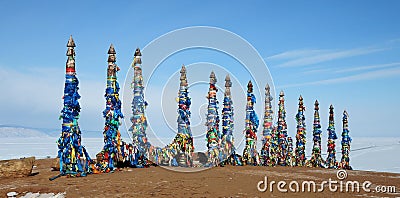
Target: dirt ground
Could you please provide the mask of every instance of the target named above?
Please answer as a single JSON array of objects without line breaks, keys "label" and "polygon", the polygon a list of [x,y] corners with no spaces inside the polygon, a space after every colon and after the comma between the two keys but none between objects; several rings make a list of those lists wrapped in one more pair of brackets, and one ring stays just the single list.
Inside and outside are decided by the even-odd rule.
[{"label": "dirt ground", "polygon": [[[54,159],[44,159],[35,161],[36,167],[33,171],[39,174],[21,178],[9,178],[0,180],[0,197],[5,197],[8,192],[14,191],[21,195],[31,192],[52,193],[66,193],[66,197],[328,197],[332,196],[339,197],[400,197],[400,174],[362,171],[347,171],[348,177],[342,181],[337,178],[337,170],[333,170],[317,168],[289,167],[276,167],[230,166],[210,168],[205,170],[198,168],[178,168],[179,171],[169,170],[164,167],[156,167],[132,169],[128,168],[112,173],[87,175],[87,177],[73,178],[61,177],[53,181],[49,181],[50,177],[57,175],[58,171],[50,171]],[[329,181],[329,177],[334,181],[346,183],[346,181],[358,181],[361,185],[359,193],[346,192],[344,185],[341,193],[339,184],[335,184],[338,188],[335,192],[331,192],[327,184],[324,185],[324,192],[302,192],[302,181],[315,181],[316,185],[316,190],[320,189],[323,181]],[[257,187],[258,183],[265,180],[266,175],[268,185],[275,181],[271,192],[269,186],[265,192],[260,192]],[[378,186],[395,186],[396,193],[381,193],[374,190]],[[291,192],[288,185],[292,183],[299,183],[299,192]],[[362,188],[364,180],[372,183],[369,188],[372,192],[365,192]],[[278,181],[283,181],[287,184],[281,187],[289,192],[279,192],[277,185]],[[293,184],[291,189],[295,190],[297,185]],[[260,188],[264,187],[265,182],[261,182]]]}]

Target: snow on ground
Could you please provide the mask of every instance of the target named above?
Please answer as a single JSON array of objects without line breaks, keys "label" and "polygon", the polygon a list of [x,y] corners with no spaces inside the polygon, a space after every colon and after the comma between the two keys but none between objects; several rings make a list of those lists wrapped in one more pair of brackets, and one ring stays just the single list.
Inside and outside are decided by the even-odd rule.
[{"label": "snow on ground", "polygon": [[367,138],[363,137],[361,138],[353,138],[353,142],[352,149],[350,161],[354,169],[359,170],[365,170],[385,172],[391,172],[400,173],[400,160],[399,156],[400,150],[400,137],[388,138],[372,138],[374,137]]}]

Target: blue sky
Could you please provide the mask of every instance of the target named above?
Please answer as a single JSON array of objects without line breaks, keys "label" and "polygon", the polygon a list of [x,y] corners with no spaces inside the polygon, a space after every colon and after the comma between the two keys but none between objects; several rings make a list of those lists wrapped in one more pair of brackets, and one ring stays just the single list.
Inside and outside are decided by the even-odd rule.
[{"label": "blue sky", "polygon": [[[307,129],[311,135],[313,104],[316,98],[320,101],[322,128],[327,129],[328,108],[331,103],[335,106],[336,113],[337,133],[341,130],[341,114],[346,108],[350,115],[349,123],[352,136],[399,136],[398,126],[400,107],[397,102],[400,98],[398,87],[400,83],[400,24],[398,26],[400,1],[288,1],[279,3],[268,1],[238,2],[226,1],[204,1],[198,2],[160,1],[144,2],[122,1],[118,2],[76,1],[61,2],[49,1],[2,1],[0,23],[1,27],[0,36],[0,69],[2,94],[0,96],[0,124],[12,124],[44,128],[59,128],[61,124],[58,118],[62,105],[66,45],[68,37],[72,34],[77,45],[77,66],[80,88],[82,111],[80,123],[82,129],[102,131],[103,123],[101,113],[104,107],[105,70],[108,46],[113,43],[117,51],[117,63],[121,68],[119,81],[123,81],[132,61],[132,56],[136,47],[142,48],[154,39],[172,30],[193,26],[210,26],[222,28],[237,34],[248,41],[259,53],[267,64],[275,84],[277,93],[283,89],[286,95],[287,117],[290,135],[295,135],[295,123],[294,119],[298,97],[302,93],[307,110]],[[176,54],[163,63],[176,72],[183,63],[188,65],[201,61],[228,65],[232,72],[239,71],[234,62],[221,53],[198,49]],[[202,123],[201,105],[205,102],[206,86],[200,86],[193,93],[194,111],[200,112],[198,116],[194,115],[193,123]],[[234,98],[236,107],[237,135],[241,135],[240,123],[244,121],[244,113],[239,111],[242,99]],[[262,98],[258,98],[257,114],[262,117]],[[222,87],[224,76],[216,74]],[[150,102],[149,113],[157,111]],[[208,80],[208,69],[204,75],[204,81]],[[175,111],[166,116],[175,118]],[[171,92],[171,101],[177,92]]]}]

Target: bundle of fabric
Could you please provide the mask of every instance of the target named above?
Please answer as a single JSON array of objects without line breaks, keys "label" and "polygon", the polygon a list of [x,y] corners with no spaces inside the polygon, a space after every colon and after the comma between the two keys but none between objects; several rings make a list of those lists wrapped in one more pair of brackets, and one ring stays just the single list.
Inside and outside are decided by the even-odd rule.
[{"label": "bundle of fabric", "polygon": [[289,166],[295,166],[296,159],[295,155],[293,151],[293,141],[291,137],[286,138],[288,139],[288,155],[286,164]]},{"label": "bundle of fabric", "polygon": [[315,102],[315,106],[314,110],[315,110],[314,114],[313,133],[313,146],[311,159],[308,162],[308,166],[313,167],[324,167],[324,160],[322,159],[321,152],[321,134],[322,132],[320,123],[319,108],[319,104],[317,100]]},{"label": "bundle of fabric", "polygon": [[352,140],[350,136],[349,137],[348,120],[348,114],[346,110],[345,110],[343,114],[343,128],[341,145],[342,147],[342,156],[339,168],[344,169],[352,170],[352,168],[349,163],[350,161],[349,155],[350,153],[350,144]]},{"label": "bundle of fabric", "polygon": [[277,164],[282,165],[280,166],[285,166],[287,165],[288,157],[288,152],[287,131],[287,126],[285,118],[286,118],[286,112],[284,104],[285,99],[284,98],[284,93],[285,92],[281,91],[279,97],[280,95],[279,102],[278,113],[277,134],[278,141],[277,158]]},{"label": "bundle of fabric", "polygon": [[335,141],[337,138],[336,131],[335,133],[334,113],[334,109],[333,105],[330,105],[329,118],[328,134],[328,140],[327,145],[328,149],[327,158],[325,162],[325,166],[326,164],[327,168],[331,168],[335,169],[338,168],[338,163],[336,159],[336,151],[335,146],[336,148]]},{"label": "bundle of fabric", "polygon": [[186,74],[186,69],[184,65],[183,65],[180,72],[181,76],[180,77],[180,87],[177,100],[178,104],[178,116],[177,120],[178,126],[178,132],[171,144],[166,147],[171,148],[171,153],[178,153],[174,156],[171,156],[171,163],[177,165],[174,162],[178,160],[177,158],[180,158],[182,163],[181,166],[188,167],[193,167],[193,154],[194,150],[193,139],[190,126],[190,118],[191,114],[190,110],[191,100],[188,94],[188,86]]},{"label": "bundle of fabric", "polygon": [[231,165],[242,165],[241,156],[236,154],[236,150],[234,144],[233,130],[234,128],[234,113],[233,102],[231,96],[231,91],[232,83],[229,75],[227,75],[225,79],[225,88],[224,99],[223,104],[224,106],[222,110],[222,128],[221,149],[222,159],[225,160],[221,163],[224,165],[228,164]]},{"label": "bundle of fabric", "polygon": [[263,146],[261,150],[261,160],[263,165],[266,166],[271,166],[272,164],[270,156],[271,135],[273,128],[273,122],[272,124],[273,117],[273,113],[271,101],[273,100],[273,98],[270,93],[270,86],[267,84],[265,88],[265,105],[264,120],[263,127],[264,127],[263,131],[263,135],[262,144]]},{"label": "bundle of fabric", "polygon": [[119,71],[119,67],[116,64],[116,53],[113,45],[111,43],[108,53],[107,81],[105,93],[106,107],[103,112],[103,116],[105,119],[105,125],[103,133],[104,139],[104,145],[102,150],[97,156],[97,169],[101,172],[107,172],[114,171],[118,162],[122,163],[124,159],[124,155],[121,148],[122,144],[121,137],[119,130],[121,123],[120,119],[124,117],[121,111],[121,102],[119,98],[119,92],[120,88],[117,79],[117,72]]},{"label": "bundle of fabric", "polygon": [[277,126],[274,126],[271,133],[270,147],[269,152],[270,150],[269,158],[270,164],[269,162],[268,166],[276,166],[278,162],[279,150],[278,139],[278,135]]},{"label": "bundle of fabric", "polygon": [[139,48],[137,48],[134,55],[134,60],[132,66],[134,70],[134,76],[132,84],[133,90],[132,112],[133,112],[131,119],[132,124],[129,130],[132,134],[132,145],[136,148],[138,153],[134,153],[137,157],[132,166],[139,167],[144,167],[150,165],[146,162],[149,158],[151,145],[147,138],[146,132],[147,128],[147,119],[145,115],[145,109],[148,105],[144,98],[144,90],[142,72],[142,62],[141,58],[142,54]]},{"label": "bundle of fabric", "polygon": [[217,94],[218,90],[216,86],[217,79],[213,70],[210,75],[209,89],[208,94],[206,97],[208,100],[208,110],[206,116],[206,121],[205,126],[207,126],[206,139],[207,143],[208,155],[208,161],[207,166],[217,166],[222,160],[222,153],[220,153],[220,148],[221,134],[219,130],[219,124],[218,105]]},{"label": "bundle of fabric", "polygon": [[162,152],[162,148],[158,147],[151,146],[150,148],[150,152],[152,157],[152,160],[151,161],[155,163],[157,165],[161,165],[162,163],[162,158],[163,154]]},{"label": "bundle of fabric", "polygon": [[243,166],[243,160],[242,156],[236,153],[236,151],[233,151],[223,163],[223,165],[228,165],[239,166]]},{"label": "bundle of fabric", "polygon": [[92,161],[85,148],[81,143],[81,133],[78,122],[80,110],[81,109],[78,101],[81,97],[78,93],[78,89],[79,82],[76,76],[75,65],[75,54],[74,47],[76,47],[71,35],[67,44],[68,49],[66,54],[68,58],[66,64],[66,77],[63,100],[64,100],[63,107],[60,117],[63,122],[61,135],[57,142],[59,151],[57,156],[60,160],[60,177],[65,175],[71,177],[86,176],[87,173],[91,173],[92,171],[89,165]]},{"label": "bundle of fabric", "polygon": [[105,173],[107,173],[114,169],[110,169],[108,164],[110,160],[111,156],[108,154],[110,153],[103,150],[97,154],[96,157],[96,164],[93,164],[91,167],[93,171],[94,174]]},{"label": "bundle of fabric", "polygon": [[247,97],[246,114],[245,127],[244,134],[245,132],[246,143],[245,147],[243,151],[243,163],[249,165],[258,165],[260,164],[260,160],[259,155],[256,149],[256,145],[257,137],[256,135],[259,123],[259,121],[254,109],[254,104],[256,103],[256,99],[253,93],[253,86],[251,81],[250,80],[247,86]]},{"label": "bundle of fabric", "polygon": [[302,96],[300,95],[299,99],[298,108],[298,112],[296,115],[297,128],[296,141],[295,160],[295,165],[298,166],[305,166],[307,160],[305,155],[306,135],[306,130],[305,117],[304,113],[305,109]]},{"label": "bundle of fabric", "polygon": [[159,165],[168,166],[178,166],[177,159],[176,161],[177,156],[178,150],[177,151],[178,145],[174,142],[167,146],[163,148],[162,147],[161,154],[161,160],[160,158],[161,164]]}]

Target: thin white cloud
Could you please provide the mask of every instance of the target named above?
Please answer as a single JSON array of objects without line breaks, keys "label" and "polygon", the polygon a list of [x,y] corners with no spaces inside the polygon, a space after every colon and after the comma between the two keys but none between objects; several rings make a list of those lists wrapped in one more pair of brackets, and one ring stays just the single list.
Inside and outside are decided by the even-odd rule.
[{"label": "thin white cloud", "polygon": [[385,69],[367,72],[344,77],[335,78],[331,79],[302,83],[296,84],[292,84],[280,86],[276,86],[278,87],[278,89],[294,87],[299,87],[313,85],[323,85],[348,82],[363,80],[368,80],[386,77],[395,76],[400,75],[400,68],[391,68],[389,69]]},{"label": "thin white cloud", "polygon": [[321,53],[325,53],[329,51],[328,50],[310,49],[301,49],[299,50],[293,50],[281,53],[267,57],[266,59],[272,60],[274,59],[279,60],[286,59],[290,59],[302,57],[313,56]]},{"label": "thin white cloud", "polygon": [[327,72],[339,73],[356,72],[360,72],[368,70],[378,69],[382,69],[392,67],[399,66],[400,64],[400,62],[394,62],[392,63],[380,64],[363,66],[355,67],[337,68],[331,68],[333,67],[327,68],[317,68],[303,71],[302,74],[311,74]]},{"label": "thin white cloud", "polygon": [[373,69],[378,69],[385,68],[389,67],[398,66],[400,65],[400,62],[396,62],[392,63],[382,64],[372,65],[364,66],[351,68],[343,69],[335,71],[335,73],[343,73],[348,72],[361,71]]},{"label": "thin white cloud", "polygon": [[395,39],[389,40],[388,44],[389,42],[391,44],[400,42],[400,38]]},{"label": "thin white cloud", "polygon": [[301,72],[304,74],[312,74],[324,72],[330,71],[333,69],[327,68],[324,68],[320,69],[314,69]]},{"label": "thin white cloud", "polygon": [[268,60],[288,60],[280,64],[276,65],[276,67],[295,67],[302,66],[311,65],[323,62],[350,57],[368,54],[386,50],[389,48],[380,47],[382,48],[374,47],[367,47],[363,48],[358,48],[346,50],[342,50],[320,49],[309,49],[293,50],[277,54],[266,58]]}]

